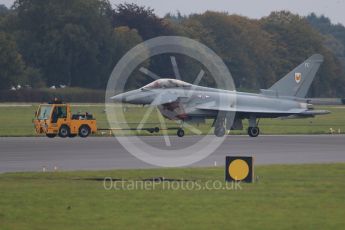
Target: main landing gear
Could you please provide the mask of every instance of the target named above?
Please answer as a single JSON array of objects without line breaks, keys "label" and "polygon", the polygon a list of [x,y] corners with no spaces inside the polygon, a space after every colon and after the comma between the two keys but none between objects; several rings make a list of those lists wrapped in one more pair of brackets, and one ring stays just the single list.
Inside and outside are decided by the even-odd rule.
[{"label": "main landing gear", "polygon": [[247,131],[249,136],[252,137],[256,137],[260,134],[260,130],[258,126],[259,122],[259,119],[256,123],[256,118],[255,116],[251,116],[249,119],[249,126]]},{"label": "main landing gear", "polygon": [[215,127],[214,132],[215,136],[219,137],[223,137],[224,136],[226,132],[225,127]]},{"label": "main landing gear", "polygon": [[225,123],[225,117],[223,116],[219,116],[215,121],[214,128],[215,126],[214,131],[214,135],[218,137],[222,137],[226,134],[226,130],[224,125]]},{"label": "main landing gear", "polygon": [[248,127],[248,128],[247,132],[248,130],[248,135],[251,137],[257,137],[260,133],[260,129],[257,127]]}]

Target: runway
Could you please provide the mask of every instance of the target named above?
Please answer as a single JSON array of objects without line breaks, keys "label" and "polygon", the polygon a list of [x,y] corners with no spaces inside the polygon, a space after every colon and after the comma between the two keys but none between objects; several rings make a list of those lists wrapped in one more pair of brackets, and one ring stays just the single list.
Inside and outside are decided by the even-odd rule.
[{"label": "runway", "polygon": [[[33,171],[42,171],[43,167],[48,171],[53,171],[55,166],[59,170],[98,170],[113,169],[136,168],[148,168],[155,167],[139,160],[126,151],[114,137],[90,137],[85,139],[79,138],[70,138],[65,139],[57,138],[51,139],[43,137],[10,137],[6,138],[0,138],[0,172]],[[345,135],[298,135],[260,136],[256,138],[252,138],[245,136],[232,136],[230,135],[216,151],[205,159],[192,165],[193,166],[214,166],[216,161],[217,166],[224,165],[224,160],[226,155],[254,155],[256,164],[320,163],[329,162],[345,162]],[[174,137],[170,137],[176,148],[187,146],[191,143],[194,143],[202,137],[196,136],[187,136],[183,138]],[[162,137],[147,136],[141,138],[152,145],[164,148],[165,143]]]}]

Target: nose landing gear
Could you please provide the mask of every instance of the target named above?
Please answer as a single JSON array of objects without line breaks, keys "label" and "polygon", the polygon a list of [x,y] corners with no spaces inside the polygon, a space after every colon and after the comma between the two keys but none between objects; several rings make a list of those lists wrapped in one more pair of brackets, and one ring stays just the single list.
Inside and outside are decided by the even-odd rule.
[{"label": "nose landing gear", "polygon": [[181,128],[180,127],[177,131],[177,136],[179,137],[183,137],[185,134],[184,130]]}]

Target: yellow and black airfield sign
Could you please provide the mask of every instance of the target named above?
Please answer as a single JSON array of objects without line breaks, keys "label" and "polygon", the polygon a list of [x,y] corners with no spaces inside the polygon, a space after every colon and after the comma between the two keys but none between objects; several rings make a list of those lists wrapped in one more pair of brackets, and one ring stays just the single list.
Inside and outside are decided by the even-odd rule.
[{"label": "yellow and black airfield sign", "polygon": [[253,165],[254,161],[253,157],[247,156],[226,156],[225,173],[225,180],[229,182],[234,181],[238,181],[249,182],[249,183],[253,182],[254,176],[254,169]]}]

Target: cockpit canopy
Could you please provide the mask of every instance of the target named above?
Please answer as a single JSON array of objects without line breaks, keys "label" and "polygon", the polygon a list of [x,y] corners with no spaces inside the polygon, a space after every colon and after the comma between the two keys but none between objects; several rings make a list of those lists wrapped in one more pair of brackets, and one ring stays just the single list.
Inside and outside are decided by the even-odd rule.
[{"label": "cockpit canopy", "polygon": [[192,85],[190,84],[180,80],[174,79],[159,79],[143,87],[143,89],[147,89],[148,90],[152,89],[169,88],[184,88],[189,87]]}]

